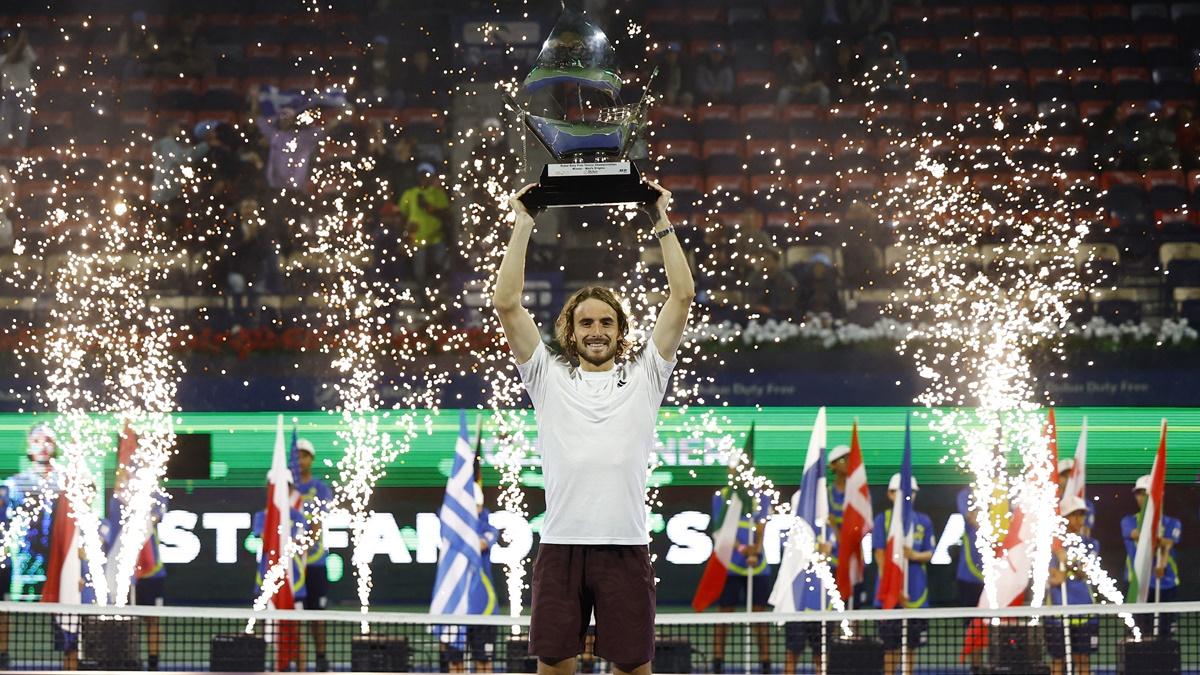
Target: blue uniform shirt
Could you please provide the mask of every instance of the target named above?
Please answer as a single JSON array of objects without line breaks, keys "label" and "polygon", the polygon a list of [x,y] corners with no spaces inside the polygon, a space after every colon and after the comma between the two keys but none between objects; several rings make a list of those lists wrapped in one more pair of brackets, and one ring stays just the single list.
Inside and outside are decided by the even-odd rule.
[{"label": "blue uniform shirt", "polygon": [[[1063,605],[1062,594],[1065,585],[1066,593],[1067,604],[1071,605],[1092,604],[1093,600],[1091,590],[1084,576],[1069,575],[1064,584],[1050,587],[1049,600],[1050,605]],[[1099,543],[1092,537],[1082,537],[1083,546],[1093,555],[1099,554]],[[1052,569],[1059,569],[1058,556],[1052,555],[1050,565]],[[1086,620],[1087,616],[1081,618]]]},{"label": "blue uniform shirt", "polygon": [[[1181,534],[1181,522],[1177,519],[1163,514],[1161,536],[1172,541],[1174,545],[1169,555],[1163,576],[1160,581],[1162,590],[1174,588],[1179,584],[1179,572],[1174,552],[1179,543]],[[1132,538],[1132,531],[1137,528],[1138,514],[1131,514],[1121,518],[1121,530],[1126,552],[1125,569],[1125,577],[1126,583],[1130,583],[1130,573],[1136,553],[1137,541]],[[1152,560],[1153,565],[1157,566],[1159,559],[1157,550]],[[1156,577],[1151,579],[1151,590],[1153,590]],[[1153,598],[1153,592],[1150,597]]]},{"label": "blue uniform shirt", "polygon": [[[293,598],[297,600],[304,598],[306,594],[306,567],[303,563],[304,554],[292,556],[292,566],[291,570],[292,578]],[[302,536],[307,526],[302,512],[293,507],[290,511],[292,538],[294,540]],[[266,510],[260,510],[253,515],[252,522],[252,534],[261,539],[263,535],[265,524]],[[263,576],[262,548],[260,547],[256,568],[255,587],[255,596],[262,590]]]},{"label": "blue uniform shirt", "polygon": [[[299,482],[294,486],[302,498],[302,509],[307,519],[319,514],[327,514],[333,499],[333,493],[327,482],[315,476],[311,480],[304,482]],[[325,566],[328,554],[324,539],[323,525],[314,545],[308,552],[306,564],[310,566]]]},{"label": "blue uniform shirt", "polygon": [[971,489],[969,486],[962,489],[957,496],[957,511],[964,517],[964,530],[956,578],[961,581],[978,584],[983,584],[982,563],[976,544],[977,534],[977,528],[972,526],[968,518]]},{"label": "blue uniform shirt", "polygon": [[18,594],[39,596],[44,582],[49,553],[55,502],[58,496],[57,476],[51,473],[41,474],[32,467],[10,477],[6,483],[9,488],[9,498],[14,509],[24,506],[30,508],[32,503],[26,506],[26,502],[37,498],[38,493],[43,493],[46,497],[40,510],[32,513],[25,535],[18,543],[19,549],[13,562],[13,575]]},{"label": "blue uniform shirt", "polygon": [[[745,513],[741,514],[736,540],[738,545],[749,545],[752,536],[757,536],[757,523],[764,523],[770,511],[770,500],[766,494],[760,493],[757,496],[758,505],[753,514],[749,516]],[[713,496],[712,505],[713,530],[721,525],[714,520],[722,514],[726,506],[725,502],[730,499],[730,487],[725,487]],[[728,572],[740,576],[748,576],[746,556],[739,552],[735,546],[732,553]],[[763,573],[767,566],[765,555],[760,555],[758,564],[753,570],[754,575],[759,575]],[[761,546],[762,542],[755,542]]]},{"label": "blue uniform shirt", "polygon": [[[926,564],[909,560],[907,593],[909,600],[902,605],[906,608],[924,607],[929,606]],[[911,548],[915,552],[924,552],[933,551],[935,547],[932,522],[929,516],[921,512],[913,511],[913,540]],[[876,516],[872,533],[872,549],[886,551],[888,531],[891,522],[892,510],[888,509],[883,513]],[[880,608],[879,589],[879,581],[883,572],[877,569],[877,576],[875,594],[875,606]]]},{"label": "blue uniform shirt", "polygon": [[838,564],[839,548],[839,536],[842,523],[845,504],[845,493],[839,489],[831,482],[829,486],[829,492],[828,503],[829,509],[828,526],[829,540],[832,544],[831,558],[830,562],[835,570]]},{"label": "blue uniform shirt", "polygon": [[0,483],[0,526],[7,528],[17,504],[19,503],[20,496],[11,479]]},{"label": "blue uniform shirt", "polygon": [[[148,555],[145,559],[139,554],[138,560],[139,566],[135,573],[135,580],[151,578],[165,578],[166,570],[161,558],[158,526],[167,510],[165,498],[161,496],[156,497],[151,514],[152,522],[148,531]],[[107,554],[115,553],[113,549],[115,543],[120,534],[125,505],[114,495],[109,502],[106,518],[101,523],[101,532]]]}]

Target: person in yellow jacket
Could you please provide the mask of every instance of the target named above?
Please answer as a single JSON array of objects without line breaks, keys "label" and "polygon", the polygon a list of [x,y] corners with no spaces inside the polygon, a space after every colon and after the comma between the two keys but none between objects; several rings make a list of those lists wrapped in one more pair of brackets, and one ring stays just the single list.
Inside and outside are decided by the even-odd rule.
[{"label": "person in yellow jacket", "polygon": [[415,249],[413,256],[413,272],[415,281],[427,287],[430,281],[442,268],[446,254],[447,229],[446,218],[449,206],[448,195],[439,182],[435,167],[426,161],[417,166],[418,184],[404,191],[399,199],[397,210],[406,228],[409,242]]}]

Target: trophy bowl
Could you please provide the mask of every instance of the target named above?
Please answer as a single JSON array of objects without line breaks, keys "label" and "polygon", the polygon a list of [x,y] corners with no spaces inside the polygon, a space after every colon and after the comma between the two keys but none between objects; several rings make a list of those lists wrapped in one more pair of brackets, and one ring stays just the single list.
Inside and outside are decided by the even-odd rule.
[{"label": "trophy bowl", "polygon": [[524,195],[523,202],[531,209],[577,206],[603,206],[652,203],[659,194],[646,184],[629,152],[645,127],[650,99],[645,93],[638,103],[622,105],[618,100],[622,83],[614,51],[605,34],[576,10],[568,8],[562,14],[544,43],[535,65],[523,82],[522,88],[528,96],[543,90],[562,90],[574,88],[581,105],[585,91],[591,100],[597,100],[595,119],[566,119],[567,104],[551,96],[564,117],[534,114],[507,96],[507,103],[520,115],[523,125],[553,159],[542,168],[538,185]]}]

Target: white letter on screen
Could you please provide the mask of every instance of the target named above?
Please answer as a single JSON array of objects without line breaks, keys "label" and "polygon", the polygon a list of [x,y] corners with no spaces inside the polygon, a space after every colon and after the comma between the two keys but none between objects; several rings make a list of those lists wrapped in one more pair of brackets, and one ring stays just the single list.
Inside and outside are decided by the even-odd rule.
[{"label": "white letter on screen", "polygon": [[201,546],[199,539],[192,531],[198,520],[197,514],[184,510],[168,510],[159,525],[160,551],[162,561],[167,564],[189,563],[195,560],[199,554]]},{"label": "white letter on screen", "polygon": [[237,562],[238,539],[237,534],[239,530],[249,529],[251,525],[251,517],[249,513],[225,512],[203,513],[202,522],[203,528],[215,530],[216,544],[215,559],[217,563],[226,564],[232,564]]},{"label": "white letter on screen", "polygon": [[666,555],[666,560],[672,564],[685,565],[703,564],[712,554],[712,541],[705,530],[709,526],[710,515],[696,511],[684,511],[670,518],[666,527],[667,537],[673,543]]}]

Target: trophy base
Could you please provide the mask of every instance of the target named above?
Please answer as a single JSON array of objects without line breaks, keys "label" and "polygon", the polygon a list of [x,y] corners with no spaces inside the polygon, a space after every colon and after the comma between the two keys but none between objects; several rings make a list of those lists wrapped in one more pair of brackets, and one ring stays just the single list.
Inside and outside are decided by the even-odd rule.
[{"label": "trophy base", "polygon": [[660,195],[644,182],[635,164],[628,160],[610,161],[547,164],[543,170],[538,186],[526,193],[521,199],[527,208],[535,209],[567,207],[610,206],[632,204],[640,205],[655,202]]}]

